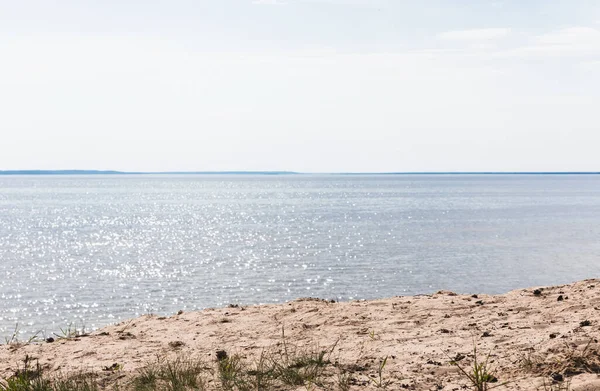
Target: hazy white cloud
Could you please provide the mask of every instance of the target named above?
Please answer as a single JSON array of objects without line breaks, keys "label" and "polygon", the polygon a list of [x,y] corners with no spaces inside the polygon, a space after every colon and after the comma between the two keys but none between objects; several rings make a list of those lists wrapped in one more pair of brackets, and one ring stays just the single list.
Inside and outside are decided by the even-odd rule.
[{"label": "hazy white cloud", "polygon": [[539,44],[544,45],[576,45],[587,44],[596,45],[600,44],[600,30],[589,27],[573,27],[569,28],[565,28],[557,31],[544,34],[535,37],[534,41]]},{"label": "hazy white cloud", "polygon": [[285,4],[292,3],[303,4],[301,3],[310,4],[322,4],[345,5],[355,5],[376,6],[381,4],[383,0],[253,0],[253,4],[268,5],[280,5]]},{"label": "hazy white cloud", "polygon": [[589,27],[571,27],[541,34],[531,37],[525,45],[504,51],[496,55],[504,57],[519,56],[552,56],[556,57],[569,56],[585,56],[600,57],[600,30]]},{"label": "hazy white cloud", "polygon": [[587,71],[600,71],[600,60],[596,60],[598,61],[584,61],[580,63],[581,68]]},{"label": "hazy white cloud", "polygon": [[[0,63],[0,105],[5,109],[0,126],[10,132],[0,147],[0,166],[6,168],[106,168],[132,170],[254,170],[345,171],[428,170],[577,169],[593,155],[600,136],[588,129],[595,121],[595,101],[594,97],[552,100],[551,91],[539,89],[546,83],[512,65],[498,69],[479,58],[449,51],[367,54],[342,54],[326,51],[314,56],[274,53],[265,54],[193,52],[171,41],[157,41],[145,38],[114,36],[62,36],[2,40],[1,51],[11,60]],[[586,141],[567,165],[551,166],[566,144],[561,130],[569,129],[572,138]],[[515,144],[535,145],[541,136],[545,138],[544,156],[536,155],[537,166],[527,165],[529,150],[525,147],[514,153]],[[510,168],[505,157],[511,155]]]},{"label": "hazy white cloud", "polygon": [[301,3],[308,3],[317,4],[321,3],[323,4],[342,5],[346,5],[374,7],[379,7],[389,2],[389,0],[295,0],[296,2]]},{"label": "hazy white cloud", "polygon": [[484,28],[482,29],[475,29],[463,30],[449,31],[438,34],[438,38],[443,40],[460,41],[472,41],[491,40],[508,37],[511,32],[511,28]]},{"label": "hazy white cloud", "polygon": [[[0,169],[55,168],[86,168],[136,170],[296,170],[300,171],[575,170],[594,169],[600,162],[596,149],[600,142],[597,113],[600,90],[598,25],[565,17],[571,3],[542,21],[505,20],[507,28],[460,30],[460,26],[492,26],[498,21],[498,12],[523,15],[532,10],[529,2],[505,2],[502,11],[486,5],[466,15],[449,3],[407,2],[392,0],[263,0],[255,7],[250,0],[236,4],[184,2],[178,9],[161,0],[141,9],[130,2],[111,0],[43,8],[45,1],[37,0],[38,16],[19,2],[9,3],[22,10],[18,13],[0,12],[0,134]],[[290,7],[267,6],[286,2]]]},{"label": "hazy white cloud", "polygon": [[284,0],[253,0],[252,2],[253,4],[262,5],[283,5],[288,3]]}]

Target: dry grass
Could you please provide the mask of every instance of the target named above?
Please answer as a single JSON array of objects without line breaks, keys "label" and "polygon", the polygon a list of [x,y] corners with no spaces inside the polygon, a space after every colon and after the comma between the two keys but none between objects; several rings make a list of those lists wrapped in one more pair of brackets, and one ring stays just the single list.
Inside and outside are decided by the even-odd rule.
[{"label": "dry grass", "polygon": [[[21,368],[15,371],[14,375],[4,381],[0,381],[0,391],[96,391],[108,389],[115,391],[199,391],[212,390],[235,391],[270,391],[294,389],[301,387],[306,389],[325,388],[332,390],[348,391],[350,384],[350,373],[338,370],[337,382],[335,379],[335,366],[330,360],[337,344],[323,348],[318,345],[303,347],[291,343],[282,335],[282,340],[270,348],[264,350],[256,360],[250,361],[238,354],[230,355],[223,351],[219,352],[216,360],[206,362],[202,358],[179,355],[171,358],[158,357],[148,362],[135,372],[118,376],[127,380],[102,382],[100,374],[89,373],[66,377],[56,377],[46,376],[38,363],[30,357],[26,357]],[[105,370],[105,375],[119,372],[123,369],[118,363]]]}]

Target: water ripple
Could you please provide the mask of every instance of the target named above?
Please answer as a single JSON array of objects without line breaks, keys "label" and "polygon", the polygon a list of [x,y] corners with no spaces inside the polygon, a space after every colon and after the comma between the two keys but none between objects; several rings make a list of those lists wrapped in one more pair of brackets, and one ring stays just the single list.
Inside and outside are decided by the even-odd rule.
[{"label": "water ripple", "polygon": [[44,329],[48,334],[71,323],[92,328],[145,313],[171,314],[180,309],[190,310],[229,304],[277,303],[306,295],[343,300],[421,293],[439,289],[496,293],[523,286],[563,283],[600,274],[600,178],[596,176],[368,176],[302,176],[294,177],[202,176],[98,176],[94,177],[0,177],[0,323],[0,335],[9,335],[18,321],[24,335]]}]

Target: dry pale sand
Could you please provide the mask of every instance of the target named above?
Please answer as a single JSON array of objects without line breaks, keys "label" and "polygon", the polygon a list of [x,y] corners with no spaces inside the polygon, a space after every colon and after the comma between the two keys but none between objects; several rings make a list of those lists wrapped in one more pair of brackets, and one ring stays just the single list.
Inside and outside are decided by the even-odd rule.
[{"label": "dry pale sand", "polygon": [[[572,391],[600,390],[600,346],[597,340],[600,336],[600,280],[591,279],[563,286],[541,287],[541,295],[534,288],[517,290],[501,295],[456,295],[450,292],[440,292],[430,295],[388,298],[380,300],[333,303],[317,299],[300,299],[287,304],[209,309],[199,312],[186,312],[168,317],[144,316],[98,330],[88,336],[20,346],[16,344],[0,346],[0,377],[11,376],[26,355],[36,358],[49,373],[58,372],[65,374],[82,370],[99,372],[115,363],[123,365],[118,375],[126,381],[139,367],[159,356],[193,355],[216,361],[216,350],[225,350],[229,355],[238,354],[251,362],[264,350],[278,349],[284,329],[286,343],[310,348],[335,346],[330,360],[352,372],[352,390],[375,389],[375,382],[368,379],[376,374],[380,360],[389,357],[382,373],[388,389],[443,390],[463,390],[468,383],[450,361],[458,355],[467,356],[458,362],[466,368],[472,363],[474,342],[481,358],[490,352],[490,363],[496,370],[500,382],[511,381],[497,390],[543,390],[544,380],[549,386],[552,373],[559,373],[571,380]],[[329,370],[331,389],[335,389],[336,367]]]}]

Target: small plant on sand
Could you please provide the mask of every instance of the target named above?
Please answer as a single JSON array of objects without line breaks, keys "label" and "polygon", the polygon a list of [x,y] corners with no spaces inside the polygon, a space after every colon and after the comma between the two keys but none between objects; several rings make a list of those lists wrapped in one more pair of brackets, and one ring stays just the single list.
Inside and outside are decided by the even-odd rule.
[{"label": "small plant on sand", "polygon": [[253,390],[267,390],[271,388],[274,380],[274,373],[272,366],[269,365],[269,361],[265,351],[262,351],[260,355],[253,368],[247,371],[248,379],[248,384],[252,387],[249,387]]},{"label": "small plant on sand", "polygon": [[184,391],[190,389],[205,391],[207,382],[203,375],[208,371],[210,373],[204,362],[198,359],[177,357],[176,359],[165,359],[159,358],[154,362],[149,363],[145,366],[138,370],[138,374],[132,379],[131,384],[135,391],[152,391],[156,390],[177,391]]},{"label": "small plant on sand", "polygon": [[302,351],[297,347],[291,347],[286,343],[284,348],[273,355],[271,363],[272,364],[274,376],[285,384],[292,386],[304,385],[307,383],[320,383],[320,377],[324,368],[329,362],[325,357],[327,351],[313,352],[306,352]]},{"label": "small plant on sand", "polygon": [[371,340],[373,340],[377,339],[378,335],[376,334],[375,330],[370,330],[372,331],[369,331],[368,335]]},{"label": "small plant on sand", "polygon": [[[450,364],[456,366],[461,374],[468,379],[475,391],[486,391],[508,384],[506,383],[499,383],[497,378],[495,375],[495,371],[491,366],[489,360],[491,354],[491,350],[482,362],[477,352],[477,347],[474,340],[473,345],[473,362],[471,366],[467,367],[460,364],[458,360],[451,359]],[[490,383],[498,383],[494,385],[490,385]],[[446,352],[446,356],[450,357]]]},{"label": "small plant on sand", "polygon": [[270,364],[273,369],[273,376],[288,386],[295,386],[311,384],[321,385],[321,377],[326,366],[331,364],[330,358],[333,351],[337,345],[337,340],[334,345],[326,349],[322,349],[317,346],[308,349],[289,344],[285,337],[285,332],[282,328],[282,341],[278,350],[271,355],[270,360]]},{"label": "small plant on sand", "polygon": [[[94,374],[86,373],[82,373],[67,378],[61,379],[61,378],[54,380],[51,384],[51,391],[98,391],[99,387]],[[44,390],[39,390],[33,389],[30,391],[46,391]]]},{"label": "small plant on sand", "polygon": [[26,355],[23,361],[23,366],[18,368],[12,376],[4,381],[6,382],[0,382],[0,391],[42,391],[49,388],[47,382],[42,379],[42,371],[41,367],[37,361],[33,364],[34,359],[30,356]]},{"label": "small plant on sand", "polygon": [[160,377],[159,369],[156,363],[148,363],[143,367],[139,369],[137,374],[132,381],[132,386],[135,391],[143,391],[152,390],[156,388],[156,384]]},{"label": "small plant on sand", "polygon": [[134,319],[129,319],[131,320],[126,321],[121,324],[122,327],[118,330],[115,332],[120,335],[126,334],[128,333],[128,329],[133,326]]},{"label": "small plant on sand", "polygon": [[71,339],[89,335],[85,331],[85,324],[82,323],[81,328],[77,328],[71,321],[65,328],[59,327],[60,333],[54,333],[55,336],[60,339]]},{"label": "small plant on sand", "polygon": [[218,360],[218,369],[219,379],[224,390],[236,390],[234,389],[243,390],[249,388],[245,378],[246,370],[245,366],[239,355],[234,355]]},{"label": "small plant on sand", "polygon": [[521,365],[527,372],[545,376],[551,375],[554,381],[553,386],[556,388],[557,381],[562,380],[558,378],[566,378],[583,373],[591,373],[596,374],[600,373],[600,350],[595,339],[591,338],[585,343],[578,342],[577,344],[565,342],[562,349],[557,349],[551,360],[540,354],[534,355],[531,348],[521,359]]},{"label": "small plant on sand", "polygon": [[524,371],[534,373],[540,369],[543,365],[543,361],[542,357],[538,354],[536,354],[533,347],[531,347],[524,352],[521,356],[520,360],[520,364]]},{"label": "small plant on sand", "polygon": [[567,357],[561,362],[559,367],[554,369],[556,372],[560,372],[567,376],[575,375],[581,373],[598,373],[600,370],[600,352],[599,352],[591,346],[595,342],[593,338],[591,338],[581,351],[576,348],[569,348],[567,345]]},{"label": "small plant on sand", "polygon": [[388,357],[387,356],[379,363],[377,373],[377,377],[373,378],[369,378],[374,384],[377,388],[386,388],[388,384],[389,386],[389,381],[384,381],[383,378],[383,371],[386,365]]},{"label": "small plant on sand", "polygon": [[349,372],[340,369],[337,375],[337,385],[339,390],[342,391],[350,391],[351,376]]},{"label": "small plant on sand", "polygon": [[19,325],[20,324],[16,323],[15,328],[11,335],[9,337],[5,337],[5,343],[8,345],[16,343],[18,343]]},{"label": "small plant on sand", "polygon": [[17,369],[13,376],[0,383],[0,391],[98,391],[99,389],[95,375],[90,373],[80,373],[67,377],[58,377],[51,379],[44,376],[42,369],[39,363],[30,356],[26,355],[23,361],[23,366]]},{"label": "small plant on sand", "polygon": [[189,388],[200,390],[205,390],[205,382],[202,376],[201,376],[206,368],[204,362],[188,358],[177,358],[177,359],[165,362],[160,372],[161,378],[165,384],[167,390],[172,391],[183,391]]},{"label": "small plant on sand", "polygon": [[570,391],[571,389],[571,384],[570,380],[566,380],[568,381],[554,382],[548,385],[545,380],[543,386],[543,391]]},{"label": "small plant on sand", "polygon": [[4,338],[6,345],[11,345],[17,347],[28,345],[38,340],[41,333],[41,331],[38,331],[31,336],[25,341],[19,341],[20,328],[18,322],[15,326],[15,328],[10,336]]}]

